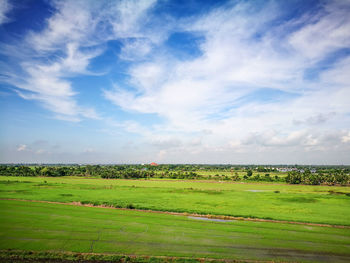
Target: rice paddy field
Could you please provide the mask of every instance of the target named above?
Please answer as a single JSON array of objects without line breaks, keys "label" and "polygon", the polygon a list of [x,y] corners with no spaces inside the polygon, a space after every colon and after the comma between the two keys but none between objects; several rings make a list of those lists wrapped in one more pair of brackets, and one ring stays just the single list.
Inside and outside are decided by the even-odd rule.
[{"label": "rice paddy field", "polygon": [[[242,178],[243,176],[247,174],[247,172],[243,170],[241,170],[235,171],[237,170],[231,171],[213,171],[201,170],[197,170],[199,171],[194,171],[198,174],[203,176],[207,176],[224,175],[230,177],[231,177],[237,174],[239,176]],[[252,171],[252,176],[260,175],[261,176],[265,176],[263,175],[268,174],[272,177],[276,176],[283,177],[287,176],[287,172],[279,172],[275,171],[271,172],[262,172]]]},{"label": "rice paddy field", "polygon": [[[237,175],[241,178],[243,178],[243,176],[247,174],[247,171],[243,170],[221,171],[223,170],[196,170],[195,173],[197,173],[197,174],[205,177],[209,177],[209,176],[213,177],[216,175],[231,177]],[[258,175],[263,176],[266,174],[268,174],[272,177],[277,176],[282,178],[287,176],[287,172],[269,171],[271,172],[260,172],[253,170],[252,172],[252,176],[254,176]],[[161,171],[156,171],[156,173],[160,174],[163,172]]]},{"label": "rice paddy field", "polygon": [[350,187],[292,185],[272,183],[242,183],[210,181],[178,180],[127,180],[97,179],[74,177],[10,177],[0,176],[0,258],[10,251],[18,251],[68,253],[80,253],[104,255],[129,255],[139,257],[159,257],[158,260],[166,261],[174,258],[184,261],[192,259],[223,260],[290,262],[350,262]]}]

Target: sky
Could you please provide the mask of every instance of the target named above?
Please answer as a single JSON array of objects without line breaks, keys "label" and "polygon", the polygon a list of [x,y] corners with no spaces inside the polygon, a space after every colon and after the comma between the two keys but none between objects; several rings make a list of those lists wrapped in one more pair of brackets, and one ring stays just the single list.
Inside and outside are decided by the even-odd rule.
[{"label": "sky", "polygon": [[0,163],[150,163],[265,164],[350,164],[350,0],[319,1],[309,0],[262,1],[128,0],[121,1],[56,0],[0,0]]}]

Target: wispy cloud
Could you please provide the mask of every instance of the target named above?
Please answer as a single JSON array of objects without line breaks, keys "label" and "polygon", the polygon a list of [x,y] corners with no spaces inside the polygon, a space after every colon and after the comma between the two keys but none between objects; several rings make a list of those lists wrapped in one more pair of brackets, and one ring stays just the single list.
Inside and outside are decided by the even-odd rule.
[{"label": "wispy cloud", "polygon": [[[194,59],[186,60],[179,60],[166,53],[156,55],[146,62],[135,65],[129,71],[130,80],[135,90],[123,88],[120,84],[111,90],[103,91],[106,98],[126,111],[134,111],[142,113],[155,113],[164,120],[164,125],[153,126],[153,135],[160,136],[165,132],[171,131],[178,139],[182,134],[201,136],[207,147],[201,147],[204,151],[232,145],[231,151],[244,149],[250,141],[261,146],[298,146],[300,150],[322,144],[325,134],[333,134],[339,139],[335,141],[338,146],[344,133],[337,130],[341,128],[350,129],[341,125],[345,118],[349,120],[349,106],[346,100],[350,95],[348,74],[349,58],[338,61],[334,65],[319,72],[319,78],[312,81],[305,78],[305,72],[319,61],[325,59],[338,50],[350,46],[350,21],[347,14],[350,9],[350,5],[341,0],[327,3],[318,10],[305,14],[301,17],[281,22],[281,7],[274,2],[258,7],[246,2],[231,4],[216,9],[205,15],[179,22],[183,31],[201,34],[205,40],[199,45],[202,55]],[[281,101],[253,100],[240,103],[242,97],[248,97],[266,88],[282,92],[292,92],[297,95]],[[322,125],[327,121],[332,121],[328,126]],[[319,125],[316,130],[307,127]],[[295,120],[300,120],[297,126]]]},{"label": "wispy cloud", "polygon": [[302,54],[306,58],[312,61],[323,59],[328,54],[341,48],[348,48],[350,45],[350,27],[349,6],[349,2],[347,1],[336,0],[324,4],[322,10],[315,14],[305,17],[304,24],[301,28],[289,36],[289,42],[296,51]]},{"label": "wispy cloud", "polygon": [[8,13],[12,10],[13,6],[10,4],[8,0],[0,0],[0,25],[4,23],[9,22],[10,20],[8,16]]},{"label": "wispy cloud", "polygon": [[[32,31],[25,36],[24,40],[12,47],[6,46],[8,51],[25,49],[24,53],[17,50],[14,54],[18,63],[16,67],[20,66],[22,73],[14,73],[9,69],[4,80],[17,88],[16,92],[24,99],[38,100],[47,109],[55,113],[57,119],[72,121],[78,121],[84,118],[100,118],[98,114],[93,107],[86,108],[79,105],[76,98],[77,93],[74,89],[69,78],[79,75],[96,74],[88,69],[90,61],[101,54],[104,50],[104,44],[110,40],[131,37],[137,34],[138,30],[136,26],[139,20],[153,3],[153,1],[129,1],[115,2],[103,1],[99,2],[89,1],[55,1],[51,3],[54,9],[53,15],[47,20],[44,29],[40,31]],[[130,44],[128,48],[126,43],[124,57],[130,57],[130,50],[134,44]]]},{"label": "wispy cloud", "polygon": [[[288,156],[299,156],[309,161],[322,159],[328,153],[350,152],[350,110],[348,100],[350,96],[350,52],[350,5],[348,1],[321,1],[314,7],[296,12],[286,10],[284,4],[277,1],[258,2],[232,1],[189,15],[174,13],[164,13],[166,2],[153,0],[145,1],[102,1],[64,0],[50,2],[53,11],[41,30],[33,30],[11,44],[1,44],[0,53],[14,59],[6,64],[1,64],[2,72],[1,80],[11,84],[19,96],[25,99],[37,101],[58,119],[77,122],[87,118],[100,120],[98,129],[113,139],[125,134],[125,140],[133,141],[126,148],[131,160],[141,160],[143,154],[155,156],[163,161],[194,162],[256,162],[268,160],[269,156],[276,162]],[[106,73],[106,77],[93,96],[100,93],[98,105],[102,105],[106,112],[99,112],[91,101],[87,104],[83,99],[84,87],[74,86],[74,77],[98,74],[93,62],[103,60],[105,54],[114,54],[109,60],[115,60],[118,68]],[[92,158],[101,152],[95,145],[79,149]],[[107,112],[113,104],[117,109]],[[181,37],[184,45],[177,46]],[[325,155],[310,154],[319,151]],[[149,115],[153,121],[147,122]],[[298,160],[290,158],[291,163]]]}]

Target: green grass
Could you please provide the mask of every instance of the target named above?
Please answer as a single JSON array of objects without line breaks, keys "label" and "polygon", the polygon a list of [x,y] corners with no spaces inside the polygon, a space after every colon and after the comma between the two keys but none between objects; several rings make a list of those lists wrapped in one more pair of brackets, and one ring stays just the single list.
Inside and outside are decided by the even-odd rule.
[{"label": "green grass", "polygon": [[350,187],[315,186],[259,183],[233,183],[209,181],[177,180],[124,180],[90,179],[73,177],[55,178],[31,177],[0,177],[0,198],[9,198],[65,202],[81,201],[86,203],[105,204],[122,207],[132,206],[133,208],[167,211],[252,217],[282,220],[345,225],[350,225]]},{"label": "green grass", "polygon": [[[246,171],[238,170],[240,171],[233,170],[232,172],[230,171],[212,171],[202,170],[198,170],[194,172],[198,173],[197,174],[205,176],[214,176],[218,174],[219,175],[224,175],[230,177],[234,176],[237,172],[237,175],[241,178],[248,173]],[[263,176],[264,178],[265,174],[269,174],[271,178],[272,177],[276,176],[283,177],[287,176],[287,172],[275,172],[277,171],[271,172],[263,172],[251,171],[253,172],[252,176],[255,176],[259,174],[262,178]]]},{"label": "green grass", "polygon": [[350,262],[350,229],[343,229],[274,223],[241,221],[221,222],[215,222],[192,219],[182,216],[137,211],[63,205],[31,202],[0,200],[0,250],[11,249],[33,251],[45,251],[95,253],[133,255],[205,258],[252,260],[267,260],[325,262]]}]

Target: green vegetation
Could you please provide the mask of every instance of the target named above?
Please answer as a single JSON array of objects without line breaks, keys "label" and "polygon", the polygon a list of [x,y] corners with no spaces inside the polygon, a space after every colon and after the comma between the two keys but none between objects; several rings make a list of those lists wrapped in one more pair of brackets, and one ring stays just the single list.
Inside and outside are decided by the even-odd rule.
[{"label": "green vegetation", "polygon": [[0,198],[8,198],[65,202],[78,202],[117,207],[128,207],[151,210],[183,212],[263,218],[281,220],[344,225],[350,225],[350,187],[320,186],[295,185],[264,183],[235,183],[211,181],[177,180],[119,180],[67,177],[0,177]]},{"label": "green vegetation", "polygon": [[0,165],[0,176],[13,176],[26,177],[37,176],[52,177],[71,176],[94,177],[110,179],[148,179],[152,178],[185,179],[212,179],[222,181],[248,181],[285,182],[293,184],[310,184],[315,185],[319,184],[338,185],[336,184],[346,185],[350,183],[350,168],[347,166],[318,166],[317,169],[308,166],[278,167],[280,166],[268,167],[257,166],[251,165],[247,166],[217,165],[34,165],[30,166],[20,165]]},{"label": "green vegetation", "polygon": [[66,251],[88,253],[106,253],[129,255],[181,257],[251,260],[312,261],[339,262],[348,262],[350,258],[350,229],[341,229],[326,227],[313,227],[302,225],[241,221],[219,222],[192,219],[184,216],[179,216],[142,212],[130,210],[121,210],[29,202],[0,200],[0,207],[1,211],[0,218],[0,250],[12,249],[34,251]]},{"label": "green vegetation", "polygon": [[[54,251],[47,252],[45,251],[36,251],[14,250],[0,250],[0,262],[16,263],[31,262],[29,263],[38,262],[53,262],[57,263],[62,262],[68,263],[66,262],[104,262],[137,263],[192,263],[207,262],[216,263],[223,262],[220,260],[211,259],[207,259],[199,258],[201,259],[191,258],[170,257],[138,256],[134,255],[126,256],[128,255],[113,254],[89,253]],[[231,260],[227,260],[225,261],[231,262]]]},{"label": "green vegetation", "polygon": [[296,184],[301,184],[318,185],[323,184],[334,185],[339,184],[344,185],[348,185],[350,182],[350,175],[341,170],[337,170],[331,173],[321,173],[323,172],[315,173],[311,173],[309,169],[306,170],[302,172],[298,171],[293,171],[288,173],[287,177],[285,178],[287,183]]},{"label": "green vegetation", "polygon": [[[68,165],[46,165],[42,166],[0,165],[0,262],[7,262],[160,262],[196,262],[224,260],[264,260],[302,262],[350,262],[350,192],[348,167],[318,167],[317,171],[308,167],[276,167],[213,165]],[[251,219],[225,221],[227,216]],[[201,214],[200,218],[193,218],[193,214]]]},{"label": "green vegetation", "polygon": [[[4,165],[0,165],[0,175],[5,176],[17,176],[21,177],[40,176],[50,177],[73,176],[98,177],[108,179],[141,179],[158,178],[181,179],[204,179],[227,180],[231,180],[238,181],[242,179],[244,172],[236,170],[233,176],[233,169],[226,169],[218,167],[205,170],[201,166],[173,165],[172,166],[168,165],[152,166],[148,165],[106,165],[102,166],[98,165],[88,165],[84,166],[74,165],[67,166],[61,165],[54,166],[46,165],[42,166]],[[260,181],[279,181],[282,179],[276,175],[273,177],[262,177],[258,174],[255,174],[255,177],[245,179]],[[199,168],[201,170],[195,170]]]}]

